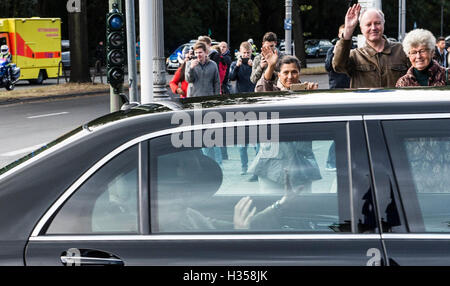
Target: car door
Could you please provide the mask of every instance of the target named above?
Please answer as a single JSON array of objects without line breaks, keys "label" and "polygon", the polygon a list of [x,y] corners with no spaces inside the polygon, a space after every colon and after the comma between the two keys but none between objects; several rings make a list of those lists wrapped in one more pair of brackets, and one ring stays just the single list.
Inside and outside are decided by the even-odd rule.
[{"label": "car door", "polygon": [[146,135],[122,146],[94,166],[76,182],[44,216],[30,238],[25,254],[26,265],[309,265],[384,265],[384,255],[376,215],[363,127],[361,117],[297,118],[290,119],[241,122],[211,124],[203,130],[195,125]]},{"label": "car door", "polygon": [[[450,157],[450,114],[426,114],[416,115],[379,116],[370,116],[369,129],[371,150],[375,155],[374,165],[385,165],[384,172],[379,167],[379,172],[375,176],[376,185],[384,185],[386,201],[390,201],[386,198],[391,196],[391,218],[384,228],[382,235],[388,258],[391,265],[450,265]],[[381,163],[382,159],[386,162],[392,161],[392,170],[389,163]],[[392,204],[396,205],[397,211],[392,212]],[[388,207],[385,203],[386,216],[389,216]],[[371,142],[374,137],[378,137],[378,142]]]},{"label": "car door", "polygon": [[[218,128],[199,133],[187,131],[150,140],[151,214],[151,233],[158,247],[152,248],[156,263],[163,256],[165,264],[190,264],[213,265],[382,265],[384,258],[380,237],[377,226],[363,126],[361,120],[349,121],[345,117],[331,123],[329,118],[303,118],[282,120],[276,130],[264,130],[268,125],[256,132],[253,126],[230,128]],[[191,142],[205,140],[209,133],[224,141],[224,147],[200,148]],[[289,204],[279,207],[287,188],[295,189],[300,186],[299,191]],[[278,131],[275,142],[261,138],[259,132],[272,134]],[[246,212],[251,216],[249,225],[240,222],[239,215]],[[203,155],[209,156],[209,163],[194,163]],[[238,134],[247,134],[243,143]],[[206,165],[206,169],[198,169],[198,165]],[[222,156],[227,152],[227,160]]]}]

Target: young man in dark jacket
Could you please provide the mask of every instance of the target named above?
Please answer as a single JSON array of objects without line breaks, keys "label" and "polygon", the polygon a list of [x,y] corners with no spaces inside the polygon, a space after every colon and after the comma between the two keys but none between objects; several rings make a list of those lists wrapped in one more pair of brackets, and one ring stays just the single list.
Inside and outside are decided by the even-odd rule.
[{"label": "young man in dark jacket", "polygon": [[240,46],[239,55],[240,53],[239,59],[231,64],[229,78],[232,81],[236,81],[236,89],[237,93],[254,92],[255,86],[256,85],[251,82],[250,78],[252,71],[252,67],[253,63],[251,59],[252,49],[251,45],[247,42],[242,42]]}]

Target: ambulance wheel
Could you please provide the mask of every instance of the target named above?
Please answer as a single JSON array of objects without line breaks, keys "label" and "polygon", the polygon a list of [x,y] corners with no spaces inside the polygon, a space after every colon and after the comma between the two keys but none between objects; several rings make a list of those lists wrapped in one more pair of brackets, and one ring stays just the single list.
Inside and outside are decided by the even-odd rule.
[{"label": "ambulance wheel", "polygon": [[37,79],[29,80],[30,83],[33,84],[41,85],[43,82],[45,78],[45,72],[44,70],[40,70],[39,74]]}]

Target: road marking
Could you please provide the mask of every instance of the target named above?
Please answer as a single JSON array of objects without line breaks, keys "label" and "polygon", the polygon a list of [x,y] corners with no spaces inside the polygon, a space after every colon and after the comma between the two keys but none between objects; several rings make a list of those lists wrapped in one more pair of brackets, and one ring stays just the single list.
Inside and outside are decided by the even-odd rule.
[{"label": "road marking", "polygon": [[12,157],[23,154],[32,152],[32,151],[36,150],[45,145],[45,143],[41,144],[40,144],[13,151],[1,154],[0,153],[0,157]]},{"label": "road marking", "polygon": [[48,114],[33,116],[27,117],[27,119],[43,118],[44,117],[56,116],[61,115],[67,114],[70,112],[59,112],[61,113],[56,113]]}]

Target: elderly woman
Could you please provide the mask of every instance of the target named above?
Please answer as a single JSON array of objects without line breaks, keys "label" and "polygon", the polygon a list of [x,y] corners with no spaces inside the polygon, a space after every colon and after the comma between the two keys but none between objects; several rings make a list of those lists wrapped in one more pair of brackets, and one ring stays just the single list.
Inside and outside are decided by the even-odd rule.
[{"label": "elderly woman", "polygon": [[440,66],[437,62],[433,60],[434,49],[436,44],[436,39],[430,31],[422,29],[416,29],[407,34],[403,42],[403,48],[405,53],[407,54],[412,65],[404,76],[397,80],[396,87],[432,86],[445,86],[447,80],[446,69]]},{"label": "elderly woman", "polygon": [[[255,92],[268,91],[281,91],[290,90],[292,84],[300,84],[300,71],[301,67],[300,62],[296,57],[286,55],[279,60],[278,50],[272,48],[268,45],[264,45],[261,50],[261,52],[268,64],[268,66],[260,80],[256,83]],[[312,90],[318,88],[318,84],[311,82],[305,82],[305,89]],[[279,70],[278,79],[275,73],[275,70]]]}]

